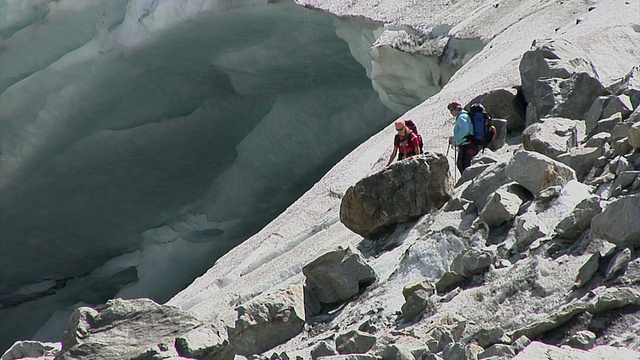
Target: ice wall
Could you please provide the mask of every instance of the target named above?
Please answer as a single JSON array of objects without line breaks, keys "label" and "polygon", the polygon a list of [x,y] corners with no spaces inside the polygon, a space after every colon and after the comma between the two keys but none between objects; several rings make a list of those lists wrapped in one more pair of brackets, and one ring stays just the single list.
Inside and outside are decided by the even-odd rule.
[{"label": "ice wall", "polygon": [[309,187],[342,156],[397,116],[380,102],[363,67],[351,57],[347,44],[336,35],[332,16],[286,3],[267,4],[256,1],[6,1],[0,1],[2,43],[0,57],[1,192],[0,199],[0,337],[3,350],[16,338],[49,339],[62,333],[70,311],[81,303],[97,304],[115,296],[133,297],[146,296],[163,302],[209,268],[219,256],[262,227]]},{"label": "ice wall", "polygon": [[162,303],[208,269],[217,258],[260,229],[297,198],[349,151],[408,109],[438,91],[465,59],[477,51],[447,47],[446,28],[427,35],[358,19],[341,19],[286,2],[251,0],[0,0],[0,333],[0,351],[17,339],[57,340],[73,309],[81,304],[99,304],[112,297],[150,297]]}]

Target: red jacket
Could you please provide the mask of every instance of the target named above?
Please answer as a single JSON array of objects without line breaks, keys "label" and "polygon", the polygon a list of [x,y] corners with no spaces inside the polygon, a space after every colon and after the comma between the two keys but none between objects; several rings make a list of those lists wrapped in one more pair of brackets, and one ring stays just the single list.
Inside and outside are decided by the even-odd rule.
[{"label": "red jacket", "polygon": [[412,132],[407,136],[396,135],[394,139],[394,146],[399,149],[398,161],[409,157],[418,154],[419,144],[419,139],[417,135]]}]

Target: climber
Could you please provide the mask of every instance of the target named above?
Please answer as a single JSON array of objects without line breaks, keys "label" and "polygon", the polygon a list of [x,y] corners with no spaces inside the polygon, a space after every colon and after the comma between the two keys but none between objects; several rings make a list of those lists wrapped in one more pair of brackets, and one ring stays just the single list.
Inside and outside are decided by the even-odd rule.
[{"label": "climber", "polygon": [[402,120],[395,121],[395,128],[397,132],[394,138],[394,149],[386,166],[388,166],[392,163],[394,158],[398,155],[398,160],[402,160],[415,155],[422,154],[421,140],[418,135],[407,126],[407,122]]},{"label": "climber", "polygon": [[450,112],[455,118],[454,135],[448,139],[451,146],[458,147],[456,165],[461,174],[470,164],[472,159],[478,152],[478,147],[472,140],[474,133],[471,119],[468,114],[458,102],[451,102],[447,107]]}]

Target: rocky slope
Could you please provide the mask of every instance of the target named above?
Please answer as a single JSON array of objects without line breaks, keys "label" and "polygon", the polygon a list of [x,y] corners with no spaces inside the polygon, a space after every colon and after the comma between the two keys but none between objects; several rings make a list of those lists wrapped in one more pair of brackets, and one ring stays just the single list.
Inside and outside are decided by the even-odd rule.
[{"label": "rocky slope", "polygon": [[[69,359],[160,358],[222,359],[236,357],[355,359],[474,359],[478,358],[557,359],[631,359],[640,357],[640,297],[638,248],[640,244],[640,74],[640,28],[636,19],[640,4],[632,1],[582,2],[514,2],[484,3],[474,18],[493,20],[483,27],[459,14],[449,32],[452,39],[483,39],[488,45],[456,74],[442,91],[408,113],[426,136],[429,154],[382,168],[390,152],[391,128],[375,135],[333,168],[317,185],[263,230],[219,260],[213,268],[164,306],[145,300],[114,300],[99,308],[80,308],[74,315],[62,344],[20,343],[2,356],[2,360],[32,357]],[[452,125],[446,114],[446,104],[453,99],[468,103],[480,100],[501,123],[501,138],[461,175],[450,169],[454,151],[445,148]],[[342,2],[308,3],[342,15],[367,16],[384,22],[407,23],[425,31],[447,21],[446,15],[471,13],[468,5],[430,3],[433,9],[412,8],[409,2],[375,4],[365,0],[346,7]]]}]

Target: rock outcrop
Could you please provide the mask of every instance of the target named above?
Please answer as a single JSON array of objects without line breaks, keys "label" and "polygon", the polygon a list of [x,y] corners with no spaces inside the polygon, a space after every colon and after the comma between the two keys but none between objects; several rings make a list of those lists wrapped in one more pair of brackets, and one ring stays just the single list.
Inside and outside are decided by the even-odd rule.
[{"label": "rock outcrop", "polygon": [[449,167],[446,157],[442,154],[428,153],[397,162],[388,168],[363,179],[346,191],[340,207],[340,220],[346,227],[368,239],[375,238],[386,234],[395,227],[397,223],[410,221],[441,207],[450,199],[453,189],[453,180],[449,172]]},{"label": "rock outcrop", "polygon": [[108,302],[105,306],[94,309],[86,307],[79,308],[73,315],[68,329],[63,339],[61,351],[55,359],[85,359],[152,358],[188,357],[195,356],[202,358],[232,358],[227,337],[226,330],[219,325],[205,324],[194,317],[172,306],[160,305],[148,299],[140,299],[128,300],[116,299]]},{"label": "rock outcrop", "polygon": [[306,320],[303,286],[295,286],[276,293],[254,299],[246,304],[239,306],[236,310],[238,315],[232,335],[232,341],[236,352],[245,355],[259,354],[289,340],[301,332]]}]

